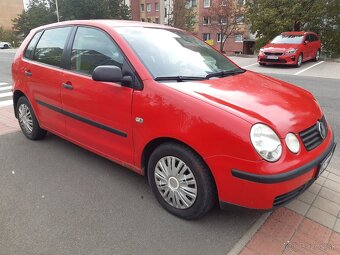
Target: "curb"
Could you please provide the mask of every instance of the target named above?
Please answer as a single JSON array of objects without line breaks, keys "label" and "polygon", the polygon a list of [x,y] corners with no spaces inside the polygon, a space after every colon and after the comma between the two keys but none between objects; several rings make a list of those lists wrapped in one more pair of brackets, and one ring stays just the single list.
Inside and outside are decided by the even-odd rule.
[{"label": "curb", "polygon": [[266,220],[272,213],[273,212],[266,212],[268,213],[264,213],[252,226],[243,236],[233,247],[227,254],[228,255],[238,255],[243,249],[262,225],[263,225]]}]

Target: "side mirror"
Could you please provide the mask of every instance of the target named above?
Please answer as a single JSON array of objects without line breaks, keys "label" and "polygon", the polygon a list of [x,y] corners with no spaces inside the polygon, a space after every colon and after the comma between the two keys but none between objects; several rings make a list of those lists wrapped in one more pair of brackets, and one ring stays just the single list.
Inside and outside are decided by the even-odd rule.
[{"label": "side mirror", "polygon": [[122,71],[119,67],[115,66],[99,66],[95,68],[92,75],[92,79],[95,81],[112,82],[120,82],[123,80]]},{"label": "side mirror", "polygon": [[310,42],[307,40],[305,42],[304,40],[304,45],[306,45]]}]

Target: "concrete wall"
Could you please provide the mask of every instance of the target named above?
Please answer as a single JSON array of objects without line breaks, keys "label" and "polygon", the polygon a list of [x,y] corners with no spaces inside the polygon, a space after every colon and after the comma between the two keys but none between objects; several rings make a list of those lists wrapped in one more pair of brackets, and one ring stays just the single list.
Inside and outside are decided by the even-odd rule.
[{"label": "concrete wall", "polygon": [[12,19],[16,18],[18,14],[21,14],[24,8],[23,4],[23,0],[0,0],[0,26],[6,29],[12,29]]}]

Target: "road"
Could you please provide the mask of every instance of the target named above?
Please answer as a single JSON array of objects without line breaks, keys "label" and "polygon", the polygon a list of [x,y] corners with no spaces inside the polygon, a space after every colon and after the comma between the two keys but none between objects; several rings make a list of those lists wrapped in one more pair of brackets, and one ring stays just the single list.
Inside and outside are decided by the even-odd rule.
[{"label": "road", "polygon": [[[243,212],[215,210],[200,221],[185,221],[168,214],[159,206],[151,193],[145,178],[53,135],[48,135],[45,140],[37,142],[28,141],[20,132],[0,136],[0,254],[165,254],[226,254],[261,214],[254,211]],[[339,137],[340,127],[340,117],[336,110],[340,108],[340,79],[334,79],[297,75],[284,75],[275,73],[271,75],[305,88],[315,94]],[[0,82],[11,83],[9,60],[14,56],[11,52],[0,51]],[[332,167],[340,166],[339,149],[333,160]],[[243,58],[233,60],[242,64]]]}]

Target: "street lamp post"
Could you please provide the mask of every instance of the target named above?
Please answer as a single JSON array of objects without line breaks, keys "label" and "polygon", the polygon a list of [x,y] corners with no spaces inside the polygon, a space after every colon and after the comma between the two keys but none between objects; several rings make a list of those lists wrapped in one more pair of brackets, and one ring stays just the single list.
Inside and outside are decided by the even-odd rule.
[{"label": "street lamp post", "polygon": [[57,21],[60,22],[59,13],[58,4],[58,0],[56,0],[55,5],[56,3],[56,11],[57,17]]}]

